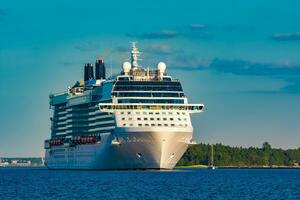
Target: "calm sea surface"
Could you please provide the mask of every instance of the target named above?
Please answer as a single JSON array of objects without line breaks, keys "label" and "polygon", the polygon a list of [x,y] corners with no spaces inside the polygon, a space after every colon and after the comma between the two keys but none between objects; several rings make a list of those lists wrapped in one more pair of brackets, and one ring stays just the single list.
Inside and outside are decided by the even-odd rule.
[{"label": "calm sea surface", "polygon": [[218,169],[214,170],[202,169],[189,169],[169,171],[50,171],[45,169],[29,168],[0,168],[0,199],[74,199],[300,199],[300,169]]}]

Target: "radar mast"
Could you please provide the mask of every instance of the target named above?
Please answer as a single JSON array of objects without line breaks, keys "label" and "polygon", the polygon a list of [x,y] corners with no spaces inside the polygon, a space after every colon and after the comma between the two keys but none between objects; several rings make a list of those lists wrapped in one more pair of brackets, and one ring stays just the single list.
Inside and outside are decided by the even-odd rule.
[{"label": "radar mast", "polygon": [[136,43],[138,42],[131,42],[132,46],[131,55],[131,64],[133,69],[136,69],[138,66],[138,59],[139,61],[138,57],[139,57],[141,52],[140,52],[136,46]]}]

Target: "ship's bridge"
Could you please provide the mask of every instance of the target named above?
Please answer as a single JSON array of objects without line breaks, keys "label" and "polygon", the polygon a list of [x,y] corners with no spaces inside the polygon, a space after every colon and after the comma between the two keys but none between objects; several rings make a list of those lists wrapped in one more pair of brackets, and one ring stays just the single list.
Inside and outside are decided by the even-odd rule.
[{"label": "ship's bridge", "polygon": [[112,96],[116,98],[118,103],[172,103],[186,103],[185,99],[186,99],[181,85],[179,81],[174,80],[170,81],[166,81],[162,80],[160,81],[154,80],[146,81],[122,80],[118,80],[114,85],[112,92]]}]

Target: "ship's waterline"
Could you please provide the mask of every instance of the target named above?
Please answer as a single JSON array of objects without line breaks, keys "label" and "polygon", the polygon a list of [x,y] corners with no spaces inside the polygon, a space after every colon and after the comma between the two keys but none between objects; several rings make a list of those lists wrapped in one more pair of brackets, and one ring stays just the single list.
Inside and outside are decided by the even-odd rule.
[{"label": "ship's waterline", "polygon": [[162,62],[158,63],[157,69],[142,68],[138,63],[139,52],[134,43],[131,53],[131,63],[124,61],[122,73],[106,80],[104,60],[96,60],[95,78],[92,64],[86,64],[84,70],[84,81],[78,82],[66,92],[50,95],[50,106],[53,110],[53,116],[51,120],[51,138],[45,141],[46,154],[45,159],[45,165],[50,169],[172,169],[176,164],[192,141],[193,131],[190,115],[194,113],[202,112],[204,104],[189,104],[179,81],[166,74],[166,65]]}]

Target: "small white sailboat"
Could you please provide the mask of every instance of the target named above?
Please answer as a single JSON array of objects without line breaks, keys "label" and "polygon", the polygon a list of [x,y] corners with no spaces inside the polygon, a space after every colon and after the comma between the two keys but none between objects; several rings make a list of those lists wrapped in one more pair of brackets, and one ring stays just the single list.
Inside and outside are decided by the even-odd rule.
[{"label": "small white sailboat", "polygon": [[212,143],[211,145],[211,155],[210,164],[208,168],[214,170],[217,168],[214,166],[214,147]]}]

